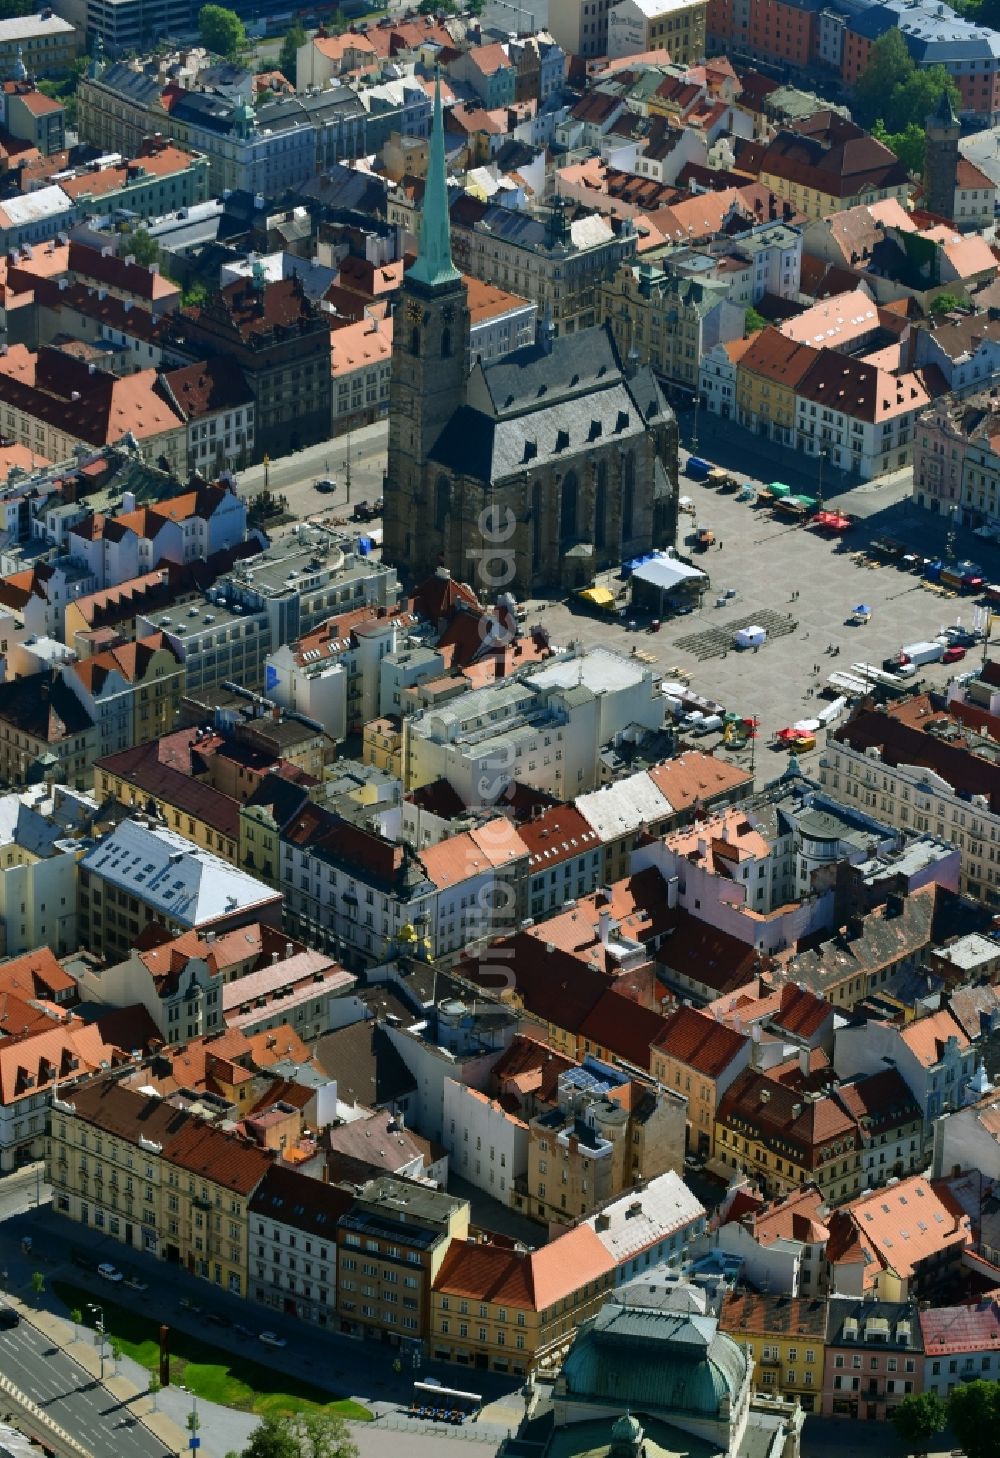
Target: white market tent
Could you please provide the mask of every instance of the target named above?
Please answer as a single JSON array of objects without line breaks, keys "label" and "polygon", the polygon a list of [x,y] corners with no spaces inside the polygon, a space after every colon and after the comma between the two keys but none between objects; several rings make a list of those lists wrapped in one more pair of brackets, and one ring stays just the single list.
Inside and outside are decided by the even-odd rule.
[{"label": "white market tent", "polygon": [[670,591],[682,584],[692,582],[697,578],[707,582],[707,574],[692,565],[665,554],[658,554],[636,566],[632,573],[632,581],[637,580],[662,591]]},{"label": "white market tent", "polygon": [[764,628],[758,625],[749,625],[736,631],[734,638],[735,645],[740,648],[758,647],[764,644],[767,636]]}]

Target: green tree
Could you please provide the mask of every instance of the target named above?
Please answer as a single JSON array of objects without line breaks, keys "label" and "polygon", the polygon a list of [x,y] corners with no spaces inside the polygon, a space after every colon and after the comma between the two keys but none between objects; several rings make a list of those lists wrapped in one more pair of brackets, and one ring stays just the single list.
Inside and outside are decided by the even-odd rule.
[{"label": "green tree", "polygon": [[935,111],[940,103],[942,92],[947,91],[957,112],[960,107],[960,96],[955,82],[941,65],[923,69],[914,67],[908,76],[894,87],[885,110],[885,119],[890,132],[898,133],[913,123],[923,129],[928,115]]},{"label": "green tree", "polygon": [[195,281],[182,291],[182,305],[186,307],[204,307],[208,300],[208,291],[206,286],[203,282]]},{"label": "green tree", "polygon": [[133,258],[136,263],[145,267],[149,267],[157,261],[159,256],[159,249],[155,240],[145,228],[140,227],[131,231],[123,240],[122,251],[125,256]]},{"label": "green tree", "polygon": [[911,173],[922,174],[925,152],[926,134],[923,127],[911,122],[901,133],[890,133],[880,117],[871,128],[871,135],[890,149]]},{"label": "green tree", "polygon": [[37,1304],[45,1291],[45,1275],[40,1271],[33,1271],[31,1278],[31,1286]]},{"label": "green tree", "polygon": [[309,1413],[286,1417],[267,1417],[254,1432],[240,1458],[357,1458],[358,1450],[343,1419],[338,1416],[319,1413]]},{"label": "green tree", "polygon": [[962,307],[962,299],[955,295],[945,292],[936,296],[930,306],[932,312],[942,314],[951,312]]},{"label": "green tree", "polygon": [[957,85],[942,66],[919,69],[910,55],[900,31],[895,28],[884,34],[873,46],[867,67],[855,84],[853,95],[855,116],[862,123],[870,127],[879,117],[883,120],[886,133],[892,136],[904,133],[912,124],[924,129],[926,117],[940,104],[942,91],[948,91],[957,110],[960,101]]},{"label": "green tree", "polygon": [[295,22],[284,37],[279,54],[278,63],[278,68],[282,73],[293,85],[297,83],[297,53],[299,48],[307,42],[308,37],[304,28],[299,22]]},{"label": "green tree", "polygon": [[884,116],[886,101],[897,84],[904,83],[915,67],[900,31],[894,26],[875,42],[870,53],[868,65],[855,84],[853,92],[854,114],[862,124],[869,125],[880,115]]},{"label": "green tree", "polygon": [[77,1307],[71,1310],[69,1315],[71,1322],[75,1325],[83,1325],[83,1314],[81,1309]]},{"label": "green tree", "polygon": [[947,1409],[945,1403],[934,1392],[908,1396],[891,1412],[891,1419],[898,1435],[907,1447],[918,1453],[925,1453],[932,1438],[944,1428],[947,1418]]},{"label": "green tree", "polygon": [[768,327],[768,322],[752,305],[746,309],[744,325],[744,337],[748,338],[752,335]]},{"label": "green tree", "polygon": [[200,37],[206,48],[230,60],[234,59],[247,44],[245,28],[236,12],[216,4],[206,4],[199,11],[198,22]]},{"label": "green tree", "polygon": [[967,1458],[997,1458],[1000,1453],[1000,1383],[985,1381],[975,1381],[957,1387],[949,1397],[947,1404],[948,1420],[957,1439]]}]

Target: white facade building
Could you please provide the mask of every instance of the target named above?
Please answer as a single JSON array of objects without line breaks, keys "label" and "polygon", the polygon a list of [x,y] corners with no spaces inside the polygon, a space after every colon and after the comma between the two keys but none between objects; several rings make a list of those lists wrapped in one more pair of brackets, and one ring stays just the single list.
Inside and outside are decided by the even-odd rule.
[{"label": "white facade building", "polygon": [[442,1141],[449,1154],[450,1170],[503,1204],[508,1204],[514,1179],[527,1175],[528,1161],[528,1125],[480,1090],[466,1086],[449,1077],[444,1079]]}]

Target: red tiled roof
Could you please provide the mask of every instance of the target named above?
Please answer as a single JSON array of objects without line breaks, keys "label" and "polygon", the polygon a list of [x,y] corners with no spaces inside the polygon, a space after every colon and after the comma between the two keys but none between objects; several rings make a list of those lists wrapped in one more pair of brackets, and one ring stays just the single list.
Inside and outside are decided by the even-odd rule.
[{"label": "red tiled roof", "polygon": [[748,1038],[692,1007],[680,1007],[670,1013],[654,1048],[712,1078],[717,1078],[748,1045]]}]

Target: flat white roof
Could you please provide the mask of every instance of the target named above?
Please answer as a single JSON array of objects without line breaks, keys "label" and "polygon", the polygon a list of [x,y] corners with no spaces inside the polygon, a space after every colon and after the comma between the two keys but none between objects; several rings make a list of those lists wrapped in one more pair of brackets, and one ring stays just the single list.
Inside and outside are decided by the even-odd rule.
[{"label": "flat white roof", "polygon": [[61,17],[50,12],[46,15],[34,14],[0,21],[0,44],[21,42],[39,36],[73,33],[75,27]]},{"label": "flat white roof", "polygon": [[602,841],[608,841],[672,814],[674,808],[646,773],[641,771],[598,790],[576,797],[575,806]]},{"label": "flat white roof", "polygon": [[[644,1189],[630,1191],[584,1222],[591,1227],[609,1254],[619,1266],[634,1256],[680,1229],[684,1228],[705,1215],[705,1209],[675,1172],[669,1171],[652,1180]],[[607,1228],[601,1228],[606,1220]]]},{"label": "flat white roof", "polygon": [[125,820],[83,857],[80,865],[163,912],[166,917],[187,928],[206,926],[228,915],[272,903],[280,893],[170,830]]},{"label": "flat white roof", "polygon": [[544,666],[529,673],[528,681],[532,686],[542,690],[557,688],[568,689],[582,685],[596,695],[608,692],[620,691],[640,684],[648,671],[641,662],[629,659],[608,649],[597,647],[575,655],[569,655],[546,662]]},{"label": "flat white roof", "polygon": [[6,198],[0,205],[0,211],[6,218],[10,226],[20,226],[45,219],[71,210],[74,204],[60,186],[53,184],[24,195]]}]

